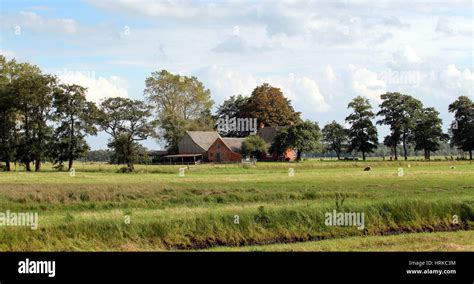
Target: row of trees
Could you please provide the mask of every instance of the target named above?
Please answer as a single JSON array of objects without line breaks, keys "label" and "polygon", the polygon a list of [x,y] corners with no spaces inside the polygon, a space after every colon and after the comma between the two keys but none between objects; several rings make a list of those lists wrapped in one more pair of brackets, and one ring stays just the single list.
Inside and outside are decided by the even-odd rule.
[{"label": "row of trees", "polygon": [[[390,92],[381,95],[382,102],[377,116],[382,118],[375,123],[389,126],[391,133],[384,138],[383,144],[392,149],[396,161],[398,157],[398,146],[402,144],[404,160],[408,159],[408,146],[412,145],[414,149],[423,151],[425,159],[429,160],[431,153],[439,150],[441,142],[451,139],[451,143],[463,151],[468,151],[472,161],[472,151],[474,147],[474,104],[467,96],[460,96],[456,101],[449,105],[449,111],[454,113],[455,120],[449,129],[449,133],[442,133],[442,121],[439,117],[439,112],[431,107],[424,107],[420,101],[408,95]],[[355,111],[345,119],[351,128],[346,129],[341,125],[334,121],[325,126],[322,131],[324,140],[329,150],[334,151],[339,159],[344,150],[351,152],[355,150],[361,152],[364,159],[366,154],[376,149],[378,144],[377,131],[372,121],[375,116],[367,99],[358,96],[348,106]]]},{"label": "row of trees", "polygon": [[[469,152],[471,161],[474,139],[474,104],[467,96],[460,96],[456,101],[449,105],[449,111],[454,113],[455,121],[451,126],[448,133],[443,133],[442,124],[438,111],[431,107],[424,107],[422,102],[410,96],[394,92],[389,92],[381,95],[382,102],[379,106],[380,112],[374,113],[368,99],[359,96],[353,99],[347,106],[353,112],[346,117],[345,122],[351,127],[347,128],[333,120],[320,131],[318,124],[314,122],[304,121],[300,118],[300,113],[294,111],[290,101],[286,99],[278,88],[265,84],[252,91],[251,97],[237,96],[232,96],[217,108],[216,118],[233,117],[256,117],[258,121],[266,126],[277,126],[286,125],[286,127],[281,127],[272,146],[272,150],[281,153],[289,148],[296,149],[298,161],[302,152],[313,152],[320,151],[323,145],[328,151],[334,151],[339,159],[342,153],[360,152],[364,161],[367,154],[372,152],[379,146],[377,129],[373,121],[377,116],[381,118],[375,124],[389,126],[391,133],[384,138],[383,143],[392,150],[395,160],[399,158],[398,147],[402,146],[404,159],[408,159],[408,149],[410,145],[417,151],[423,151],[425,159],[429,160],[431,153],[440,149],[440,143],[451,140],[451,144],[464,151]],[[253,138],[244,145],[244,153],[254,155],[263,151],[257,138]],[[231,131],[220,134],[225,136],[236,137],[243,137],[250,135],[248,131]]]},{"label": "row of trees", "polygon": [[[42,73],[38,67],[13,60],[8,61],[0,55],[0,158],[6,170],[10,170],[12,163],[22,163],[29,172],[33,164],[35,170],[40,171],[43,161],[51,161],[60,169],[73,167],[74,160],[85,157],[89,149],[84,137],[104,131],[110,135],[108,146],[111,151],[111,162],[125,164],[128,170],[133,171],[133,164],[145,156],[147,151],[139,142],[152,137],[165,142],[169,153],[177,153],[179,141],[187,130],[197,130],[208,131],[216,129],[216,120],[226,117],[256,118],[259,123],[265,126],[282,126],[272,146],[275,151],[281,152],[288,148],[296,149],[299,160],[303,152],[313,152],[321,148],[321,142],[339,155],[344,151],[360,151],[364,157],[378,146],[377,131],[372,121],[376,117],[367,99],[358,97],[349,103],[352,112],[346,119],[349,130],[333,121],[320,131],[318,124],[310,121],[302,121],[300,113],[295,111],[290,102],[279,89],[266,84],[256,87],[249,97],[233,96],[217,108],[216,116],[211,114],[213,103],[210,92],[196,77],[180,76],[164,70],[152,73],[145,81],[144,100],[135,100],[119,97],[106,99],[97,105],[86,99],[87,88],[76,85],[62,84],[56,77]],[[376,123],[390,126],[391,132],[384,140],[384,144],[392,148],[397,159],[397,146],[402,143],[406,159],[408,145],[415,145],[415,149],[424,149],[426,158],[439,147],[439,142],[449,138],[442,131],[438,112],[432,108],[424,108],[421,102],[409,96],[396,93],[383,94],[378,116],[383,118]],[[472,154],[474,135],[473,103],[469,98],[461,96],[449,106],[449,111],[453,112],[456,120],[450,129],[451,144]],[[262,141],[249,141],[243,146],[247,153],[256,153],[262,149]],[[244,137],[250,133],[241,130],[220,133],[224,136]]]},{"label": "row of trees", "polygon": [[98,106],[86,99],[87,88],[76,85],[70,85],[62,84],[56,77],[42,73],[38,67],[25,63],[18,63],[14,60],[8,61],[1,55],[0,60],[0,159],[4,164],[5,170],[9,171],[12,163],[22,163],[29,172],[33,164],[35,171],[40,171],[42,163],[47,160],[52,161],[58,169],[63,169],[66,162],[68,170],[72,168],[74,160],[84,157],[89,149],[85,139],[86,135],[96,135],[100,129],[112,135],[108,146],[113,150],[113,161],[126,164],[133,171],[133,162],[144,148],[136,142],[155,135],[156,121],[150,119],[152,107],[142,101],[123,98],[111,98],[104,101]]}]

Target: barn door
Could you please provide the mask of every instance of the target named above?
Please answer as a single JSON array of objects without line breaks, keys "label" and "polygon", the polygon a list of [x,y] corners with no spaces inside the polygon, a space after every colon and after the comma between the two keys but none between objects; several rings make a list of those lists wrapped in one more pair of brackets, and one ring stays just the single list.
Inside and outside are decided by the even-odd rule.
[{"label": "barn door", "polygon": [[220,152],[217,152],[216,154],[216,158],[217,162],[221,162],[221,159]]}]

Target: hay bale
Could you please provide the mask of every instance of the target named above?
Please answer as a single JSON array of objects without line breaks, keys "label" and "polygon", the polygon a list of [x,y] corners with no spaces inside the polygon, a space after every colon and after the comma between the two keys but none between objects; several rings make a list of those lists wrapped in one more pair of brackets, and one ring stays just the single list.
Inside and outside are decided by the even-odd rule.
[{"label": "hay bale", "polygon": [[366,166],[368,167],[364,168],[364,171],[370,171],[372,168],[370,166]]}]

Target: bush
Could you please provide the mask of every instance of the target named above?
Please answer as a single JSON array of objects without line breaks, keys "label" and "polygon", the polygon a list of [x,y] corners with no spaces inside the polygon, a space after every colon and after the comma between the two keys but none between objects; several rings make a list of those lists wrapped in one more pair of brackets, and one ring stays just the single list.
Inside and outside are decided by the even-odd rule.
[{"label": "bush", "polygon": [[122,167],[116,171],[119,173],[130,173],[133,171],[128,167]]}]

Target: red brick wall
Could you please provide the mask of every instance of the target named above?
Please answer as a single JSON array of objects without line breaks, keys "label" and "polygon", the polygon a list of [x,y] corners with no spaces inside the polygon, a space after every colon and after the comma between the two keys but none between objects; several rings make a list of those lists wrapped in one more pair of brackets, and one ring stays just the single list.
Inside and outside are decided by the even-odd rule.
[{"label": "red brick wall", "polygon": [[221,139],[217,139],[209,149],[207,154],[209,161],[214,162],[218,162],[217,155],[217,153],[220,153],[220,162],[240,161],[242,157],[241,156],[240,154],[232,152],[224,143]]}]

